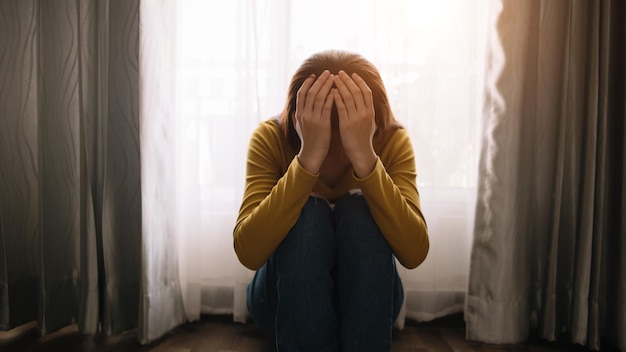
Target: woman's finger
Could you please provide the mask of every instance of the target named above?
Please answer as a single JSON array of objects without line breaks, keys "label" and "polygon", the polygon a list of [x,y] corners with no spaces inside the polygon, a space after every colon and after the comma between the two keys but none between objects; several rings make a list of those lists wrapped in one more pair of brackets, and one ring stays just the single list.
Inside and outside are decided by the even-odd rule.
[{"label": "woman's finger", "polygon": [[334,83],[334,75],[329,75],[329,76],[321,87],[317,94],[315,98],[315,104],[313,110],[314,114],[321,112],[326,108],[326,105],[330,91]]},{"label": "woman's finger", "polygon": [[306,101],[306,97],[307,93],[315,81],[316,76],[313,73],[312,75],[305,79],[305,80],[299,89],[297,93],[296,100],[296,111],[298,111],[302,112],[304,109]]},{"label": "woman's finger", "polygon": [[348,114],[353,114],[357,112],[355,102],[353,95],[348,87],[345,82],[342,76],[346,75],[344,71],[340,71],[335,80],[335,83],[337,92],[341,97],[342,102]]},{"label": "woman's finger", "polygon": [[369,109],[373,109],[374,108],[372,91],[371,90],[367,84],[357,73],[353,73],[352,76],[353,81],[354,81],[359,88],[362,94],[364,101],[365,106]]},{"label": "woman's finger", "polygon": [[360,110],[360,108],[365,106],[363,95],[360,89],[350,76],[344,71],[340,71],[339,75],[342,81],[346,86],[351,93],[354,100],[354,103],[357,110]]},{"label": "woman's finger", "polygon": [[334,100],[334,94],[330,94],[327,91],[326,100],[322,109],[321,116],[320,114],[321,119],[330,119],[333,104]]},{"label": "woman's finger", "polygon": [[[330,77],[330,72],[326,69],[315,81],[311,87],[306,94],[306,100],[305,104],[304,109],[308,111],[313,111],[318,93]],[[322,98],[320,106],[324,103],[325,97]]]},{"label": "woman's finger", "polygon": [[339,120],[347,120],[349,115],[348,112],[347,108],[339,91],[338,88],[333,88],[331,93],[333,96],[335,104],[337,107],[338,114],[339,116]]}]

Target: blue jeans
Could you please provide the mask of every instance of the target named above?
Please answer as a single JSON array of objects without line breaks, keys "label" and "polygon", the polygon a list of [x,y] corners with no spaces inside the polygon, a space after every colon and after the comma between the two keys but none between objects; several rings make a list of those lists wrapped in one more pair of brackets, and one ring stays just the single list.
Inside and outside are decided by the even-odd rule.
[{"label": "blue jeans", "polygon": [[332,209],[324,199],[311,196],[306,202],[296,223],[268,261],[258,270],[248,287],[247,303],[250,314],[260,328],[270,337],[275,340],[278,351],[390,351],[392,327],[401,307],[403,298],[402,284],[396,270],[393,252],[376,224],[362,195],[344,195]]}]

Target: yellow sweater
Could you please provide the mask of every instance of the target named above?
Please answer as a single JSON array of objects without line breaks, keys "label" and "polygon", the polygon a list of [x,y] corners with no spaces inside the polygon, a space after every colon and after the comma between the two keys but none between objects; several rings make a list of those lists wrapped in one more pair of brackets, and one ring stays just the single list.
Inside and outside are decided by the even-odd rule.
[{"label": "yellow sweater", "polygon": [[402,127],[390,132],[385,141],[374,137],[373,146],[378,158],[373,172],[360,180],[350,168],[333,189],[320,182],[318,175],[309,173],[298,163],[297,152],[284,137],[277,121],[273,119],[261,123],[254,132],[250,141],[247,159],[247,172],[243,200],[234,231],[234,248],[241,263],[249,269],[257,270],[268,260],[296,222],[305,203],[313,191],[331,200],[336,199],[354,189],[360,189],[367,201],[372,215],[400,263],[407,268],[416,268],[425,258],[429,248],[427,227],[420,208],[419,196],[416,186],[416,175],[413,148],[406,132]]}]

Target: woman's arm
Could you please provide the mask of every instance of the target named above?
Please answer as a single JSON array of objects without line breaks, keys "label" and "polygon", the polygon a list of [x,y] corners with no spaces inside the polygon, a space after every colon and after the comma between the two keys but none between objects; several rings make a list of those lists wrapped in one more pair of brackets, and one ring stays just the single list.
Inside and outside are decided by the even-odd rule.
[{"label": "woman's arm", "polygon": [[367,201],[373,217],[401,264],[410,269],[416,267],[424,261],[429,249],[429,241],[426,223],[420,208],[419,195],[416,186],[416,176],[414,155],[412,145],[405,130],[400,128],[396,130],[380,154],[373,171],[366,178],[359,179],[355,177]]},{"label": "woman's arm", "polygon": [[341,70],[335,80],[337,88],[332,91],[338,109],[340,134],[345,151],[352,164],[356,180],[360,185],[375,220],[400,262],[407,268],[415,268],[426,258],[429,246],[426,224],[420,209],[419,198],[416,187],[416,176],[412,146],[405,129],[397,129],[378,158],[373,147],[372,139],[377,128],[375,121],[375,110],[372,91],[363,79],[355,72],[351,76]]},{"label": "woman's arm", "polygon": [[234,248],[241,263],[249,269],[256,270],[262,266],[275,250],[296,222],[305,203],[312,191],[313,186],[319,177],[306,171],[300,164],[297,157],[293,159],[286,172],[282,176],[281,152],[281,139],[280,130],[269,121],[261,124],[254,132],[250,141],[247,159],[245,187],[242,203],[234,231]]}]

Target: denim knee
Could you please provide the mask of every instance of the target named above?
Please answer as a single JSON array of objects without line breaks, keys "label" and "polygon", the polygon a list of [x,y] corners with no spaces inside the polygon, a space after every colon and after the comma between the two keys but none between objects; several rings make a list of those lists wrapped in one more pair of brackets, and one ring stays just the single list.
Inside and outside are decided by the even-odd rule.
[{"label": "denim knee", "polygon": [[344,351],[353,351],[374,350],[378,351],[389,350],[393,320],[397,310],[397,303],[401,303],[401,297],[397,298],[396,288],[394,284],[398,274],[395,270],[393,253],[371,213],[365,197],[357,192],[352,192],[342,197],[335,205],[334,215],[337,244],[337,264],[338,294],[340,309],[340,337]]},{"label": "denim knee", "polygon": [[283,254],[291,256],[306,256],[321,252],[329,251],[333,251],[334,247],[334,231],[332,226],[331,209],[326,200],[320,197],[310,196],[303,207],[300,216],[288,234],[276,250],[275,255],[281,257]]},{"label": "denim knee", "polygon": [[275,267],[277,296],[275,326],[277,346],[282,350],[301,350],[305,348],[312,350],[336,350],[337,341],[334,334],[336,322],[335,310],[333,304],[333,286],[332,270],[335,260],[335,239],[330,207],[323,198],[310,197],[305,204],[297,221],[270,260]]},{"label": "denim knee", "polygon": [[381,255],[392,255],[391,249],[379,228],[371,213],[365,197],[359,192],[353,191],[340,198],[335,205],[333,215],[336,226],[336,234],[338,243],[346,243],[350,245],[354,244],[356,251],[362,249],[368,252],[372,251],[379,251]]}]

